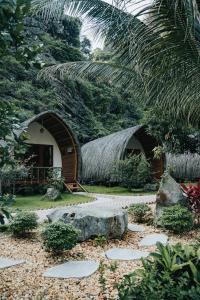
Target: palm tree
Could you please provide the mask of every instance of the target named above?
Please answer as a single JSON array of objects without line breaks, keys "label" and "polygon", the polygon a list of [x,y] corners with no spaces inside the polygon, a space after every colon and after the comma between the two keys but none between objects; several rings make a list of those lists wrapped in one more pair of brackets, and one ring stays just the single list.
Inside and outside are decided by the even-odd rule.
[{"label": "palm tree", "polygon": [[182,119],[183,121],[198,125],[200,120],[200,104],[199,100],[200,96],[200,66],[199,61],[200,55],[200,0],[152,0],[152,4],[143,8],[140,12],[135,15],[130,12],[130,7],[134,8],[136,3],[144,2],[140,0],[118,0],[118,7],[100,0],[33,0],[33,5],[34,9],[39,10],[46,19],[59,17],[64,8],[72,15],[77,16],[83,16],[93,22],[96,35],[104,37],[118,59],[117,64],[97,62],[85,62],[67,63],[49,67],[42,71],[42,76],[62,76],[67,74],[85,77],[93,77],[100,76],[107,80],[112,78],[114,82],[122,84],[128,88],[137,85],[142,85],[148,97],[145,97],[146,104],[161,107],[163,112],[168,111],[173,117]]}]

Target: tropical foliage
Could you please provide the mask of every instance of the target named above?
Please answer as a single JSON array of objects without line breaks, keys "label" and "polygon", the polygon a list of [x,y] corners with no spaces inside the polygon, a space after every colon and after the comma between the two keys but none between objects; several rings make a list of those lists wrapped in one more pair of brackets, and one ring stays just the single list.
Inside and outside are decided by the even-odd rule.
[{"label": "tropical foliage", "polygon": [[197,300],[200,295],[200,289],[199,282],[200,278],[199,265],[200,261],[199,252],[199,245],[188,245],[182,246],[180,243],[172,246],[170,245],[165,246],[158,242],[156,252],[151,253],[149,259],[142,260],[143,268],[125,276],[121,283],[117,285],[119,294],[119,299],[123,300],[130,299],[145,300],[149,299],[153,300],[160,299],[165,300],[169,299],[174,300],[183,300],[187,299],[192,300]]},{"label": "tropical foliage", "polygon": [[198,222],[200,218],[200,181],[199,179],[197,185],[189,184],[187,187],[185,184],[181,184],[182,190],[183,188],[184,193],[188,199],[189,203],[189,207],[192,212],[196,215]]},{"label": "tropical foliage", "polygon": [[[69,63],[57,66],[50,67],[42,72],[43,76],[48,74],[61,75],[65,73],[91,77],[102,77],[108,80],[112,79],[116,83],[124,84],[128,88],[142,84],[149,97],[144,99],[148,105],[159,105],[162,109],[163,114],[167,111],[176,118],[198,125],[200,112],[199,99],[199,87],[198,83],[199,75],[199,54],[200,48],[199,44],[200,38],[199,32],[200,24],[200,4],[198,0],[182,0],[184,1],[156,0],[152,1],[152,5],[144,6],[141,1],[130,0],[127,5],[125,0],[116,1],[115,5],[109,4],[101,0],[65,0],[59,1],[33,0],[34,9],[41,11],[45,18],[58,17],[63,10],[64,6],[70,14],[78,16],[81,15],[94,23],[95,34],[103,36],[109,44],[111,48],[118,58],[118,64],[101,63],[95,62]],[[140,1],[142,7],[135,17],[134,14],[135,3],[137,3],[137,8]]]},{"label": "tropical foliage", "polygon": [[126,187],[130,190],[133,188],[142,188],[148,183],[152,181],[152,175],[151,166],[147,159],[145,158],[144,154],[140,154],[136,155],[132,155],[122,160],[116,161],[116,162],[113,167],[111,179],[111,182],[116,182],[120,185],[124,187]]}]

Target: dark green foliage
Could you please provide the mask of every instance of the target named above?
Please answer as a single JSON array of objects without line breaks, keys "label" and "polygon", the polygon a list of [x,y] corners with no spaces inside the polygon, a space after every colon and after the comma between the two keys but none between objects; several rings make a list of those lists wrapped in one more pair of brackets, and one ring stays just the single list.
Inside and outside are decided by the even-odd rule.
[{"label": "dark green foliage", "polygon": [[59,62],[64,63],[67,61],[80,61],[84,58],[83,57],[79,49],[69,45],[64,41],[63,40],[55,39],[52,37],[48,35],[45,35],[41,37],[41,38],[44,43],[44,49],[45,47],[46,51],[50,51],[50,53],[55,60]]},{"label": "dark green foliage", "polygon": [[141,122],[147,126],[147,132],[156,138],[160,143],[164,145],[164,151],[171,153],[182,153],[190,151],[191,152],[198,152],[198,144],[200,142],[193,137],[191,135],[195,133],[196,136],[198,130],[187,124],[184,125],[178,117],[175,121],[166,111],[164,116],[161,119],[160,117],[162,113],[160,109],[157,106],[156,108],[152,108],[144,112],[143,118]]},{"label": "dark green foliage", "polygon": [[4,224],[3,223],[2,225],[0,221],[0,234],[1,232],[5,232],[9,230],[9,226]]},{"label": "dark green foliage", "polygon": [[100,247],[104,248],[107,243],[108,242],[106,237],[104,236],[99,235],[99,236],[96,237],[94,241],[95,241],[96,246],[100,246]]},{"label": "dark green foliage", "polygon": [[43,244],[45,248],[46,251],[51,252],[54,254],[59,254],[63,252],[65,250],[69,250],[73,248],[76,245],[79,233],[79,231],[75,229],[72,225],[68,224],[64,224],[63,222],[56,222],[46,226],[42,233]]},{"label": "dark green foliage", "polygon": [[8,209],[9,207],[13,205],[16,199],[16,197],[15,196],[11,194],[3,195],[0,194],[0,224],[4,224],[4,217],[7,217],[5,218],[10,219],[11,217],[11,215]]},{"label": "dark green foliage", "polygon": [[112,181],[117,181],[122,186],[129,188],[130,190],[133,188],[140,188],[144,187],[145,184],[151,182],[152,175],[151,171],[151,167],[149,163],[143,154],[138,154],[140,155],[132,155],[127,158],[124,159],[119,161],[114,165],[113,170]]},{"label": "dark green foliage", "polygon": [[30,231],[36,228],[37,228],[37,216],[35,213],[31,212],[20,212],[16,214],[16,215],[11,221],[9,229],[14,236],[23,236]]},{"label": "dark green foliage", "polygon": [[32,186],[26,185],[17,185],[16,188],[16,194],[19,195],[25,196],[36,195],[42,195],[46,193],[47,188],[46,184],[38,184],[34,185],[30,185]]},{"label": "dark green foliage", "polygon": [[47,185],[48,187],[52,187],[58,190],[58,191],[62,191],[63,189],[65,180],[64,177],[60,177],[60,173],[61,169],[60,171],[54,170],[52,171],[50,171],[48,175],[48,180]]},{"label": "dark green foliage", "polygon": [[51,82],[36,81],[38,70],[42,65],[54,64],[58,62],[74,61],[84,59],[79,48],[79,42],[80,22],[76,19],[68,17],[60,23],[52,22],[46,25],[40,19],[27,18],[24,27],[24,41],[31,44],[42,45],[42,51],[36,55],[35,60],[41,64],[32,64],[29,68],[10,52],[0,60],[0,100],[3,99],[13,103],[19,108],[16,114],[22,121],[33,115],[45,110],[57,110],[64,113],[69,124],[76,133],[81,143],[84,143],[88,141],[137,124],[141,114],[136,105],[137,98],[132,91],[125,92],[123,88],[119,89],[110,83],[96,82],[89,82],[85,80],[77,80],[66,78],[62,84],[57,81]]},{"label": "dark green foliage", "polygon": [[193,225],[193,217],[191,212],[186,208],[179,205],[173,205],[175,206],[171,206],[164,209],[162,214],[158,221],[158,224],[162,227],[175,233],[183,233],[188,231],[192,229]]},{"label": "dark green foliage", "polygon": [[90,40],[85,36],[84,36],[81,42],[81,51],[86,58],[87,59],[91,58],[90,57],[91,51],[91,45],[92,47]]},{"label": "dark green foliage", "polygon": [[134,272],[128,275],[126,275],[121,283],[117,285],[120,300],[133,300],[135,299],[140,300],[182,300],[197,300],[200,296],[200,285],[199,287],[200,273],[199,246],[193,245],[193,246],[177,244],[173,246],[165,246],[159,243],[157,245],[157,251],[151,254],[151,258],[142,261],[143,265],[143,269]]},{"label": "dark green foliage", "polygon": [[144,220],[147,215],[150,211],[150,209],[148,205],[143,203],[139,204],[135,204],[130,206],[128,211],[130,215],[132,215],[136,221],[140,223],[140,222],[144,222]]},{"label": "dark green foliage", "polygon": [[81,23],[79,19],[77,18],[72,17],[68,16],[64,16],[62,20],[60,21],[56,21],[50,20],[52,21],[47,24],[46,23],[48,33],[55,38],[59,38],[61,40],[65,41],[65,43],[74,47],[79,48],[80,46],[80,39],[79,39],[81,27]]},{"label": "dark green foliage", "polygon": [[158,191],[159,185],[158,183],[148,183],[144,185],[143,190],[147,192],[150,191],[148,192],[153,191]]}]

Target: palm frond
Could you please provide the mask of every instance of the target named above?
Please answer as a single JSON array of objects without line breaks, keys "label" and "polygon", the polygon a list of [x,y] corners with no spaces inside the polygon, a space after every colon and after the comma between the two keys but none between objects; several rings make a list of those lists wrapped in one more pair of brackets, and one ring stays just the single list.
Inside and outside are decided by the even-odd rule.
[{"label": "palm frond", "polygon": [[76,78],[78,77],[93,80],[105,81],[108,82],[113,83],[117,86],[118,85],[123,85],[125,89],[133,89],[138,92],[138,96],[143,94],[145,90],[145,86],[140,77],[135,71],[130,68],[110,63],[99,62],[83,61],[78,62],[74,62],[62,64],[51,66],[45,68],[39,73],[38,78],[46,79],[48,81],[62,80],[66,77]]},{"label": "palm frond", "polygon": [[[110,69],[111,66],[103,66],[98,63],[98,68],[91,64],[79,63],[62,66],[51,67],[53,72],[58,72],[59,68],[64,72],[70,72],[79,76],[84,76],[90,72],[91,76],[113,77],[117,83],[121,79],[123,84],[130,86],[136,73],[142,78],[148,93],[148,105],[160,105],[164,110],[168,109],[175,117],[180,117],[193,123],[199,122],[200,110],[199,97],[200,51],[200,0],[154,0],[152,5],[142,9],[136,17],[127,11],[124,0],[118,1],[121,5],[116,7],[101,0],[46,0],[33,0],[33,4],[40,3],[40,9],[44,4],[44,10],[51,4],[47,10],[47,16],[55,14],[62,6],[73,15],[83,16],[94,23],[96,34],[104,36],[114,52],[119,57],[119,67],[122,71]],[[59,5],[55,9],[54,14],[52,11],[53,4],[56,5],[59,1]],[[130,0],[128,4],[134,6],[136,1]],[[143,17],[143,21],[139,20],[137,17]],[[99,71],[104,69],[107,68],[107,72]],[[49,72],[50,68],[46,70]]]}]

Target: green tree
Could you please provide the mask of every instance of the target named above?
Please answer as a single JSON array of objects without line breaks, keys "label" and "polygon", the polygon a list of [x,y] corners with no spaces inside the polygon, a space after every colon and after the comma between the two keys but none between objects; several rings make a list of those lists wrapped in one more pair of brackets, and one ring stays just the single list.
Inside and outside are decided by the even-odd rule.
[{"label": "green tree", "polygon": [[31,0],[0,0],[0,57],[8,55],[13,55],[20,61],[27,66],[39,63],[34,60],[37,54],[41,51],[42,45],[34,43],[32,44],[25,39],[25,33],[24,29],[25,29],[24,23],[25,17],[29,15],[31,6]]},{"label": "green tree", "polygon": [[81,42],[81,50],[85,57],[88,59],[90,58],[91,50],[91,43],[89,39],[85,36],[84,36]]},{"label": "green tree", "polygon": [[[105,38],[113,51],[118,57],[118,64],[113,65],[106,63],[83,62],[78,64],[66,64],[59,67],[63,71],[69,70],[80,76],[95,76],[100,75],[107,80],[113,79],[116,83],[125,84],[127,88],[136,85],[138,80],[140,87],[142,84],[148,96],[144,101],[149,105],[159,105],[163,115],[167,110],[174,118],[178,118],[184,122],[191,122],[194,124],[199,124],[200,117],[199,93],[199,83],[200,25],[200,4],[199,0],[177,0],[173,1],[169,0],[154,0],[151,5],[145,7],[142,5],[141,11],[135,16],[127,11],[126,1],[122,0],[118,1],[115,6],[107,3],[102,0],[82,0],[78,1],[78,6],[76,0],[68,1],[64,0],[56,2],[56,13],[66,4],[71,14],[76,15],[84,15],[84,17],[94,21],[95,25],[95,31]],[[46,6],[46,0],[34,0],[33,4],[48,15],[51,12],[54,5]],[[140,1],[131,0],[128,5],[134,12],[134,5]],[[139,20],[143,17],[143,21]],[[51,71],[55,71],[54,67]]]},{"label": "green tree", "polygon": [[198,152],[198,135],[197,137],[198,129],[194,128],[190,125],[186,123],[185,124],[179,119],[175,120],[166,112],[164,116],[161,118],[162,113],[159,107],[149,109],[144,111],[142,120],[141,121],[142,124],[146,125],[147,131],[149,134],[155,137],[157,141],[159,141],[162,146],[163,144],[163,152],[174,153],[179,154],[177,153],[192,152]]}]

